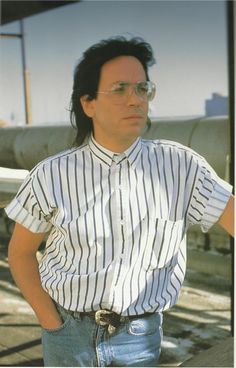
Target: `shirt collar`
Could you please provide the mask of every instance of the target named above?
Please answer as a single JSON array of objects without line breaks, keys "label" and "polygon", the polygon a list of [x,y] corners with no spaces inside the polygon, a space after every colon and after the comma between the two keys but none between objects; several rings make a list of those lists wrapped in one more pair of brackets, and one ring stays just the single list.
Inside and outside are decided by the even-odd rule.
[{"label": "shirt collar", "polygon": [[135,166],[141,152],[142,146],[141,138],[139,136],[135,141],[127,150],[122,153],[116,153],[107,149],[99,144],[94,138],[91,134],[91,136],[88,142],[89,147],[93,154],[101,161],[109,166],[111,166],[113,162],[116,162],[116,164],[120,164],[121,162],[127,158],[131,166]]}]

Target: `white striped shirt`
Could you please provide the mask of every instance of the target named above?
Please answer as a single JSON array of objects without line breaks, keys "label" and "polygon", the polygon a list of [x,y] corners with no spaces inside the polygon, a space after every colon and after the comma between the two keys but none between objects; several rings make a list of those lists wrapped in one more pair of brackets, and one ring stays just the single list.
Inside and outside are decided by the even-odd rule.
[{"label": "white striped shirt", "polygon": [[116,154],[103,148],[92,137],[83,146],[64,151],[41,162],[34,168],[24,182],[15,198],[6,209],[8,216],[33,232],[50,232],[46,244],[46,248],[39,267],[43,287],[55,301],[68,310],[88,311],[106,308],[122,315],[132,315],[165,310],[176,303],[184,278],[186,266],[186,232],[189,225],[198,223],[205,232],[218,220],[223,211],[230,196],[231,186],[218,177],[214,171],[200,155],[176,142],[161,140],[150,141],[138,138],[128,150],[121,154]]}]

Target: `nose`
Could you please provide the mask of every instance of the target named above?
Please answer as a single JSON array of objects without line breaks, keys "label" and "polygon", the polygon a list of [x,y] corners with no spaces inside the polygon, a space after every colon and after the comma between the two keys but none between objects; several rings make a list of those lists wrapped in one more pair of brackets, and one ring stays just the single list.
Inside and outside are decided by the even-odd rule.
[{"label": "nose", "polygon": [[127,97],[127,104],[131,106],[135,106],[140,105],[143,101],[143,99],[137,94],[134,86],[130,86],[129,91]]}]

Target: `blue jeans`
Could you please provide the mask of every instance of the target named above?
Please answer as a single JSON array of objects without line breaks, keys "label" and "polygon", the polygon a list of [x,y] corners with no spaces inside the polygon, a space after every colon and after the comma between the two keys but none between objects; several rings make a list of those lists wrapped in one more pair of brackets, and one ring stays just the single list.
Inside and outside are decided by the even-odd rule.
[{"label": "blue jeans", "polygon": [[111,336],[107,330],[107,326],[99,326],[91,316],[83,316],[77,312],[69,312],[60,307],[58,308],[64,322],[60,328],[55,330],[42,329],[42,338],[44,361],[45,366],[64,367],[101,367],[114,366],[118,367],[133,366],[141,367],[158,366],[158,362],[161,350],[162,330],[162,314],[158,313],[137,317],[126,318]]}]

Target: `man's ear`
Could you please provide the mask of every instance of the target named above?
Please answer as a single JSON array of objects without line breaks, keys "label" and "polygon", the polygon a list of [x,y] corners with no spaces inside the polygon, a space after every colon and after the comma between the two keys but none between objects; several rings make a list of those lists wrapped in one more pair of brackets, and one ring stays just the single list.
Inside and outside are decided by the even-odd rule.
[{"label": "man's ear", "polygon": [[87,95],[85,95],[81,97],[80,100],[82,106],[85,114],[89,117],[92,118],[94,114],[94,106],[93,102],[94,100],[89,97],[91,96]]}]

